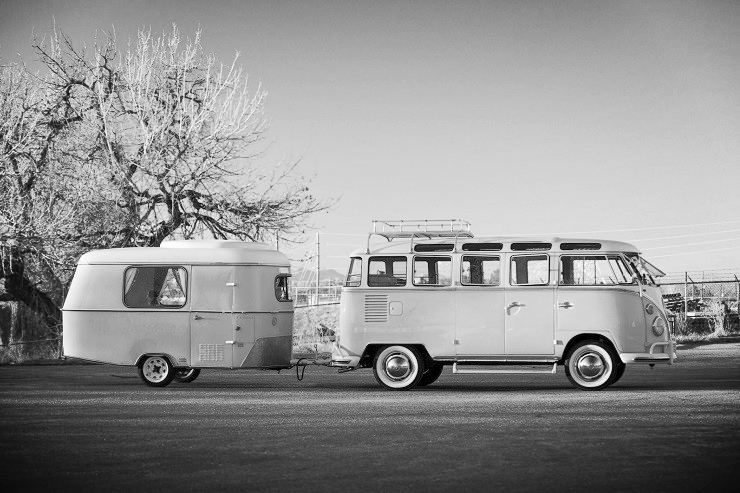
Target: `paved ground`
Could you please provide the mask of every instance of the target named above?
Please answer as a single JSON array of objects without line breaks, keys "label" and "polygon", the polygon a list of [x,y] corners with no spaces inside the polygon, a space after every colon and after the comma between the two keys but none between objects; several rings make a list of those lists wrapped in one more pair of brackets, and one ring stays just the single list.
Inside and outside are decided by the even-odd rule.
[{"label": "paved ground", "polygon": [[144,387],[133,368],[86,365],[0,367],[0,487],[5,491],[36,490],[155,490],[326,491],[397,490],[524,491],[699,491],[740,485],[740,342],[684,348],[674,367],[629,367],[620,383],[602,392],[584,392],[571,387],[564,374],[522,376],[452,375],[448,369],[433,386],[402,393],[381,390],[368,370],[342,374],[327,368],[309,367],[300,383],[293,372],[204,371],[196,382],[155,389]]}]

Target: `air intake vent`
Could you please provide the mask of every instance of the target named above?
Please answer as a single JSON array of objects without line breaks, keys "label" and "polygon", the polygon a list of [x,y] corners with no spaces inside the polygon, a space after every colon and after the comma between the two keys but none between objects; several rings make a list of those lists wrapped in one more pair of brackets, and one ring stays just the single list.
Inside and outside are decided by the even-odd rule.
[{"label": "air intake vent", "polygon": [[388,295],[384,294],[365,294],[365,322],[388,322],[389,311],[388,304]]},{"label": "air intake vent", "polygon": [[220,344],[199,344],[198,348],[199,352],[199,361],[223,361],[224,355],[224,345]]},{"label": "air intake vent", "polygon": [[560,248],[563,250],[598,250],[602,247],[600,243],[561,243]]}]

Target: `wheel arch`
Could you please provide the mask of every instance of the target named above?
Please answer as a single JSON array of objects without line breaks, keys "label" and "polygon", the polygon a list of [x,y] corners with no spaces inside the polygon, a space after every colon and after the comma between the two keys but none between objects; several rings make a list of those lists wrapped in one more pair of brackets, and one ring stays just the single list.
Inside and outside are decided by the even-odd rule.
[{"label": "wheel arch", "polygon": [[146,352],[148,353],[143,353],[136,359],[135,366],[139,367],[144,359],[145,358],[151,356],[158,356],[166,358],[170,364],[174,368],[180,368],[175,363],[176,359],[172,355],[162,352]]},{"label": "wheel arch", "polygon": [[360,361],[360,367],[372,367],[374,358],[378,351],[382,348],[388,346],[403,346],[411,348],[414,348],[419,351],[424,360],[425,368],[435,363],[431,357],[423,344],[417,343],[374,343],[372,344],[368,344],[362,354]]},{"label": "wheel arch", "polygon": [[592,340],[603,343],[610,348],[619,360],[619,352],[611,338],[602,333],[583,333],[575,336],[568,341],[562,354],[559,364],[564,364],[564,363],[573,347],[583,341]]}]

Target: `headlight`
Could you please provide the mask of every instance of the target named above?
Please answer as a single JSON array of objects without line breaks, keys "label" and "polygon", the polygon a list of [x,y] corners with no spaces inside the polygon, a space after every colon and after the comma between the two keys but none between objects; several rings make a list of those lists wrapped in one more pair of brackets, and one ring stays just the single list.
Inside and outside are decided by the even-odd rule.
[{"label": "headlight", "polygon": [[655,335],[656,336],[660,336],[664,333],[666,325],[665,321],[660,317],[656,317],[652,325],[652,330]]}]

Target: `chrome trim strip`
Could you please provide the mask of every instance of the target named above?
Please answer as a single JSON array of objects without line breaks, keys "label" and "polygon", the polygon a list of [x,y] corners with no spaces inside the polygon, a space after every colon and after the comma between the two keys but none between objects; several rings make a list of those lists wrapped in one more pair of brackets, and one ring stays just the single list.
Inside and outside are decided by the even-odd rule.
[{"label": "chrome trim strip", "polygon": [[435,361],[442,362],[464,363],[467,364],[473,363],[490,364],[552,364],[557,362],[561,359],[552,355],[547,357],[527,355],[517,356],[512,355],[506,356],[464,355],[466,356],[439,356],[431,358]]},{"label": "chrome trim strip", "polygon": [[294,310],[281,310],[251,311],[232,311],[196,310],[186,309],[182,307],[179,307],[175,309],[157,308],[145,309],[147,308],[124,308],[118,309],[63,309],[62,312],[98,312],[121,313],[150,313],[154,312],[171,313],[183,313],[187,314],[194,313],[207,313],[230,314],[266,314],[289,313],[294,313]]},{"label": "chrome trim strip", "polygon": [[552,363],[552,369],[536,368],[538,369],[468,369],[458,368],[458,363],[453,363],[453,374],[527,374],[534,374],[541,373],[556,374],[557,363]]}]

